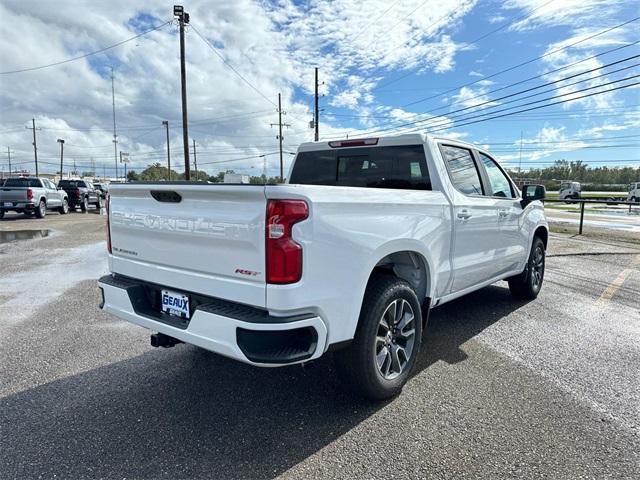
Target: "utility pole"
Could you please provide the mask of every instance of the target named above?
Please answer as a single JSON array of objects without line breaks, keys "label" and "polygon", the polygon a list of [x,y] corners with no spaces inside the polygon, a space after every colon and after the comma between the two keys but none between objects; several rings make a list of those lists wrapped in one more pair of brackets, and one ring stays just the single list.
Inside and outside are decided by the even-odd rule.
[{"label": "utility pole", "polygon": [[74,176],[78,177],[76,166],[75,158],[74,157],[73,164],[73,172]]},{"label": "utility pole", "polygon": [[314,141],[319,141],[319,109],[318,86],[319,86],[318,79],[318,66],[315,69],[315,87],[314,110],[314,130],[315,128],[314,137]]},{"label": "utility pole", "polygon": [[523,136],[523,132],[521,130],[520,146],[519,161],[519,165],[518,170],[519,176],[521,173],[522,153]]},{"label": "utility pole", "polygon": [[57,141],[60,145],[60,180],[64,179],[63,178],[63,157],[64,139],[57,139]]},{"label": "utility pole", "polygon": [[8,160],[9,166],[9,176],[11,176],[11,156],[10,147],[7,147]]},{"label": "utility pole", "polygon": [[33,131],[33,142],[32,144],[34,148],[35,171],[35,175],[38,176],[38,164],[37,151],[36,130],[35,119],[32,118],[32,127],[24,127]]},{"label": "utility pole", "polygon": [[170,158],[170,154],[169,133],[169,125],[168,121],[162,121],[162,123],[166,128],[166,132],[167,154],[167,160],[168,176],[168,180],[171,181],[171,175]]},{"label": "utility pole", "polygon": [[112,98],[113,120],[113,135],[114,151],[115,173],[115,177],[117,181],[118,175],[118,164],[117,141],[116,121],[115,106],[115,100],[114,77],[114,71],[112,66],[111,68]]},{"label": "utility pole", "polygon": [[189,13],[185,12],[183,6],[178,5],[174,5],[174,16],[178,18],[179,22],[180,44],[181,76],[182,115],[183,140],[183,144],[185,167],[185,180],[190,180],[190,165],[189,152],[187,102],[186,83],[185,43],[184,32],[185,25],[189,24],[190,18]]},{"label": "utility pole", "polygon": [[199,178],[197,165],[196,146],[196,142],[194,138],[193,141],[193,152],[195,171],[196,177],[196,181],[199,181]]},{"label": "utility pole", "polygon": [[[282,127],[284,126],[288,128],[290,125],[285,123],[284,125],[282,122],[282,117],[283,113],[286,114],[286,112],[283,112],[281,105],[281,95],[279,92],[278,97],[278,111],[279,117],[278,121],[279,133],[276,138],[279,140],[279,147],[280,169],[280,181],[283,182],[283,142]],[[272,128],[275,124],[271,124]]]}]

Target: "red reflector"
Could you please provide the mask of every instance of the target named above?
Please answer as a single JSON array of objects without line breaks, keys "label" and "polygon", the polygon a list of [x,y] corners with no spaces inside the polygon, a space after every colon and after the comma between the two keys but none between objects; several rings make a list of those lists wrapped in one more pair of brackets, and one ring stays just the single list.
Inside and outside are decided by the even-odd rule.
[{"label": "red reflector", "polygon": [[349,147],[362,146],[377,145],[379,138],[369,138],[367,139],[350,140],[332,141],[329,142],[329,146],[332,148],[338,148]]},{"label": "red reflector", "polygon": [[33,200],[33,192],[31,188],[29,188],[26,193],[27,197],[27,200]]},{"label": "red reflector", "polygon": [[266,271],[267,283],[276,284],[286,284],[298,282],[302,275],[303,254],[301,245],[292,239],[292,228],[294,224],[308,218],[308,206],[306,202],[301,200],[268,200],[265,237],[266,237]]},{"label": "red reflector", "polygon": [[110,197],[107,193],[106,200],[106,209],[107,217],[106,221],[107,239],[107,245],[108,253],[111,254],[112,252],[111,238],[110,227]]}]

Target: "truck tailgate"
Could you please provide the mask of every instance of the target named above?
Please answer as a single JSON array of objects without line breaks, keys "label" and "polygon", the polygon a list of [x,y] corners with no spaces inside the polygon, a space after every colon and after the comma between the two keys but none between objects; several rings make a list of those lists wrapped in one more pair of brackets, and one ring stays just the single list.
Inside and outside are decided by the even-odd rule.
[{"label": "truck tailgate", "polygon": [[241,185],[205,185],[159,183],[111,185],[109,214],[112,248],[110,267],[112,272],[184,291],[189,291],[260,307],[265,307],[265,239],[264,228],[266,212],[265,190],[263,186]]},{"label": "truck tailgate", "polygon": [[27,201],[27,188],[15,187],[2,187],[0,190],[0,202],[16,203],[18,202],[23,203]]}]

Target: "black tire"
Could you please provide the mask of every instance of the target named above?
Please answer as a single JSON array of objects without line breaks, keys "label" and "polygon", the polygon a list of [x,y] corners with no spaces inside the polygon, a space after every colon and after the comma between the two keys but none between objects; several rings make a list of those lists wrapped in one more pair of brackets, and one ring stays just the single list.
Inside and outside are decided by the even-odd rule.
[{"label": "black tire", "polygon": [[[408,379],[419,352],[422,334],[422,316],[420,304],[413,288],[405,281],[391,275],[381,274],[374,274],[368,283],[354,339],[350,346],[335,353],[334,357],[338,372],[343,381],[358,394],[372,400],[384,400],[399,394]],[[394,328],[395,334],[391,330],[381,337],[382,321],[393,320],[386,314],[395,303],[403,308],[410,305],[413,320],[400,329]],[[413,336],[410,348],[407,337],[412,331]],[[399,365],[399,372],[388,372],[395,368],[394,364]],[[403,309],[402,319],[409,318]],[[384,360],[380,367],[378,363],[383,356]],[[408,350],[410,354],[400,355]],[[401,355],[405,362],[402,367]],[[398,319],[396,326],[402,321]],[[382,372],[386,367],[387,373]]]},{"label": "black tire", "polygon": [[99,211],[102,207],[102,201],[100,196],[98,196],[98,199],[96,203],[95,202],[95,206]]},{"label": "black tire", "polygon": [[80,207],[82,212],[87,212],[89,204],[88,199],[87,197],[84,197],[81,202]]},{"label": "black tire", "polygon": [[541,289],[544,277],[545,263],[545,250],[544,243],[541,238],[536,236],[533,240],[529,258],[526,267],[522,273],[508,279],[510,291],[514,298],[524,300],[536,299]]},{"label": "black tire", "polygon": [[63,205],[58,209],[59,213],[63,215],[68,213],[69,211],[68,199],[63,199]]},{"label": "black tire", "polygon": [[0,210],[0,219],[3,219],[5,214],[4,210]]},{"label": "black tire", "polygon": [[46,204],[45,200],[40,200],[38,206],[35,210],[35,216],[40,219],[45,217],[46,215]]}]

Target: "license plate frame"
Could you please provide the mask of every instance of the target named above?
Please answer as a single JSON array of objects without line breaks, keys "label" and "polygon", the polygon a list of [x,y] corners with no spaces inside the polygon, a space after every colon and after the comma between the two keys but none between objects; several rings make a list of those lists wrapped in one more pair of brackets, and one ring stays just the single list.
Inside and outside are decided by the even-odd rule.
[{"label": "license plate frame", "polygon": [[167,289],[161,289],[160,296],[160,304],[162,312],[178,318],[189,319],[190,317],[190,297],[186,294]]},{"label": "license plate frame", "polygon": [[13,207],[13,202],[4,202],[3,205],[3,207],[7,208],[9,207]]}]

